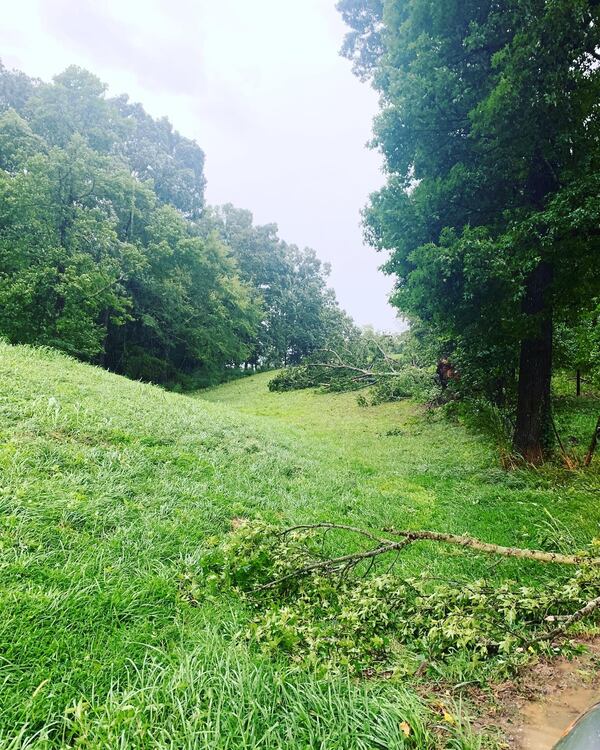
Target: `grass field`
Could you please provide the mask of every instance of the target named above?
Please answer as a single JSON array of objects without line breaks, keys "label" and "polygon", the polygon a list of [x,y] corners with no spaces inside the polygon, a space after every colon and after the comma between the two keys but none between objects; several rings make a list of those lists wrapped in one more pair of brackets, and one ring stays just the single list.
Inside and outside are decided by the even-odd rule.
[{"label": "grass field", "polygon": [[[495,542],[532,546],[581,545],[600,533],[598,457],[591,472],[566,473],[558,467],[507,472],[501,468],[493,445],[479,434],[409,402],[361,409],[352,394],[268,393],[268,375],[259,375],[192,396],[172,394],[77,363],[56,353],[0,344],[0,748],[23,748],[318,748],[338,750],[435,746],[427,711],[409,683],[332,677],[328,680],[259,654],[241,635],[250,615],[239,600],[227,594],[192,605],[180,594],[180,581],[195,570],[208,538],[226,534],[233,517],[258,517],[281,524],[321,520],[343,521],[376,528],[389,525],[468,533]],[[531,564],[507,561],[489,571],[485,560],[421,546],[406,557],[406,568],[526,578],[540,572]],[[561,399],[558,425],[581,444],[592,428],[597,400]],[[479,746],[460,722],[445,738],[446,746],[465,749]],[[409,738],[400,728],[405,721],[413,728]]]}]

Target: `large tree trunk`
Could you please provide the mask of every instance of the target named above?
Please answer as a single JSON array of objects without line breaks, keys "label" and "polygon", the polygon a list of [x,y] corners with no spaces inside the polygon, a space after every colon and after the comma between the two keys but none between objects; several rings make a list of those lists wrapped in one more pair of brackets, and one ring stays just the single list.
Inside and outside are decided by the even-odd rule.
[{"label": "large tree trunk", "polygon": [[552,313],[546,298],[552,279],[552,268],[549,263],[541,261],[528,278],[522,310],[526,315],[537,318],[533,332],[521,342],[516,424],[513,442],[514,449],[528,462],[539,463],[546,457],[552,445],[551,386],[552,362]]}]

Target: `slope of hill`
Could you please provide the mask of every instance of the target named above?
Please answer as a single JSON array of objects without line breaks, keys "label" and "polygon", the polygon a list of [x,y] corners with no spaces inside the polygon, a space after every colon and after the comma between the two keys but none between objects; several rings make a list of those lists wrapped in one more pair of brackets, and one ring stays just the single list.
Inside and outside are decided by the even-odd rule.
[{"label": "slope of hill", "polygon": [[[502,470],[495,445],[480,434],[408,400],[366,408],[358,405],[355,393],[326,394],[308,389],[284,393],[269,392],[267,385],[273,374],[265,373],[200,392],[201,399],[226,405],[242,414],[260,418],[262,427],[275,435],[299,435],[317,453],[320,471],[331,477],[337,474],[338,492],[325,503],[324,511],[329,520],[340,521],[345,516],[364,525],[430,527],[487,538],[498,543],[542,546],[562,528],[566,541],[581,545],[600,533],[600,509],[593,500],[594,491],[600,487],[599,457],[588,472],[567,473],[549,464],[538,470]],[[600,409],[600,400],[590,395],[581,399],[557,397],[556,421],[565,441],[569,438],[580,454],[586,449]],[[313,515],[314,507],[304,508],[303,513]],[[321,492],[327,486],[320,480]],[[567,390],[561,382],[558,390]]]},{"label": "slope of hill", "polygon": [[[192,603],[182,594],[181,581],[194,572],[206,543],[226,533],[234,516],[258,516],[279,522],[331,519],[375,526],[388,524],[433,527],[535,546],[559,526],[581,543],[597,532],[600,516],[590,475],[557,478],[555,473],[501,472],[491,447],[479,438],[405,403],[360,410],[352,395],[270,394],[261,375],[189,398],[118,377],[50,351],[0,345],[0,748],[22,748],[322,748],[425,747],[423,710],[417,694],[401,683],[322,678],[256,652],[240,635],[250,614],[227,594]],[[407,564],[443,571],[461,564],[476,573],[481,562],[424,550],[413,554]],[[458,748],[471,748],[468,732],[459,725],[453,731]],[[493,574],[521,571],[518,563],[506,563]],[[410,738],[402,730],[402,721],[411,724]],[[545,508],[561,521],[550,522]]]}]

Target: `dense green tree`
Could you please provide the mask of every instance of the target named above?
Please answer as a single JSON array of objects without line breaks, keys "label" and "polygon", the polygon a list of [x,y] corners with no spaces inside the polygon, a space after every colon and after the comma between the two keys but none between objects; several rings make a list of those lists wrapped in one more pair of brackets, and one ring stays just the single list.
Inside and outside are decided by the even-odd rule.
[{"label": "dense green tree", "polygon": [[102,321],[108,318],[120,323],[127,314],[129,304],[122,282],[127,273],[141,262],[139,251],[130,243],[119,239],[116,220],[110,203],[99,200],[102,178],[108,180],[113,165],[89,149],[76,135],[64,150],[52,148],[47,155],[40,154],[27,160],[27,167],[13,174],[0,171],[0,330],[13,341],[40,343],[55,346],[87,359],[92,359],[101,353],[105,331]]},{"label": "dense green tree", "polygon": [[190,218],[198,219],[204,206],[204,192],[206,181],[204,175],[204,152],[195,142],[180,135],[166,118],[155,120],[146,113],[140,104],[132,104],[125,95],[108,101],[112,111],[125,121],[128,129],[126,137],[118,142],[115,147],[116,152],[127,161],[130,167],[140,179],[153,181],[155,191],[160,201],[172,205]]},{"label": "dense green tree", "polygon": [[227,249],[215,238],[204,240],[175,208],[160,205],[155,196],[113,160],[90,149],[79,136],[74,136],[65,149],[53,148],[28,160],[26,169],[0,173],[1,204],[0,212],[0,330],[14,342],[34,342],[55,346],[132,376],[171,384],[191,374],[206,380],[219,376],[227,366],[245,360],[256,332],[259,308],[251,302],[248,288],[238,279],[236,266]]},{"label": "dense green tree", "polygon": [[291,244],[288,249],[291,266],[291,282],[284,290],[282,312],[278,320],[277,333],[283,343],[284,364],[296,364],[313,351],[321,346],[327,335],[326,324],[332,321],[331,317],[327,318],[327,311],[335,309],[337,305],[333,291],[327,288],[326,280],[330,272],[330,267],[320,261],[312,249],[301,249]]},{"label": "dense green tree", "polygon": [[28,101],[32,95],[35,89],[41,82],[36,79],[32,79],[22,72],[17,70],[10,70],[5,67],[0,59],[0,113],[10,108],[15,109],[17,112],[22,113]]},{"label": "dense green tree", "polygon": [[200,238],[174,208],[163,206],[154,211],[145,232],[149,239],[144,255],[145,265],[127,286],[132,299],[132,319],[113,331],[108,347],[106,364],[133,377],[169,383],[182,379],[205,383],[219,379],[227,366],[245,361],[255,339],[260,308],[251,299],[249,288],[239,280],[236,267],[226,248],[216,237]]},{"label": "dense green tree", "polygon": [[[126,374],[167,384],[203,382],[221,378],[227,369],[245,360],[256,336],[260,308],[250,297],[250,287],[241,281],[235,260],[217,237],[204,238],[190,218],[203,206],[203,154],[197,146],[177,136],[166,121],[155,122],[138,106],[133,113],[124,113],[104,96],[105,87],[90,73],[71,66],[49,86],[0,67],[0,333],[12,341],[50,345]],[[170,164],[158,179],[134,168],[135,159],[142,159],[149,171],[159,172],[158,163]],[[179,148],[180,162],[168,155]],[[145,134],[137,132],[142,122]]]},{"label": "dense green tree", "polygon": [[215,210],[204,207],[204,154],[197,144],[177,134],[167,120],[155,120],[125,96],[108,100],[105,86],[92,74],[73,65],[47,85],[0,66],[0,334],[14,342],[50,345],[130,376],[174,386],[215,382],[244,364],[276,367],[287,361],[297,362],[322,342],[327,328],[345,320],[326,284],[328,270],[311,250],[300,250],[279,240],[276,225],[254,226],[251,213],[226,206]]},{"label": "dense green tree", "polygon": [[284,297],[290,282],[291,267],[287,255],[286,244],[279,239],[276,224],[254,226],[252,212],[227,204],[220,207],[210,208],[205,211],[202,222],[204,233],[215,232],[229,248],[238,265],[241,277],[253,288],[255,298],[262,303],[263,316],[254,347],[248,358],[248,365],[279,365],[283,358],[285,344],[279,335],[278,324],[284,302]]},{"label": "dense green tree", "polygon": [[330,268],[318,259],[314,251],[287,244],[279,238],[277,224],[254,226],[251,212],[228,205],[206,211],[203,221],[204,231],[216,231],[230,249],[238,265],[242,279],[252,287],[264,310],[259,333],[249,363],[254,365],[275,366],[297,363],[333,336],[340,335],[344,328],[352,325],[345,314],[340,310],[332,290],[326,286]]},{"label": "dense green tree", "polygon": [[96,76],[75,66],[71,66],[62,73],[56,76],[52,84],[39,84],[25,104],[24,113],[33,131],[42,137],[48,144],[65,148],[75,133],[83,137],[91,148],[102,153],[110,153],[114,148],[115,143],[120,134],[124,134],[125,124],[113,116],[113,109],[105,97],[106,87]]},{"label": "dense green tree", "polygon": [[193,219],[199,216],[204,204],[204,152],[195,142],[178,134],[166,118],[157,120],[148,115],[140,104],[132,104],[126,95],[113,98],[106,98],[106,86],[93,74],[76,66],[70,66],[49,84],[28,78],[18,71],[9,71],[0,64],[0,112],[12,108],[27,120],[32,130],[50,145],[65,147],[74,134],[82,136],[91,148],[103,154],[118,156],[143,181],[151,179],[160,202],[171,204]]},{"label": "dense green tree", "polygon": [[47,149],[43,139],[35,135],[26,121],[14,109],[9,109],[0,114],[0,169],[10,172],[14,172],[25,165],[26,161],[36,153],[44,153]]},{"label": "dense green tree", "polygon": [[372,197],[365,216],[367,237],[378,248],[392,251],[387,270],[398,278],[394,300],[403,312],[416,316],[433,329],[460,366],[462,375],[490,393],[501,388],[517,372],[515,449],[530,461],[541,461],[549,446],[553,318],[571,306],[588,307],[600,288],[600,265],[597,261],[600,202],[598,121],[600,84],[597,50],[600,44],[599,5],[589,0],[523,0],[444,2],[429,0],[341,0],[339,8],[353,28],[344,49],[381,94],[382,111],[376,122],[374,143],[386,157],[387,185]]}]

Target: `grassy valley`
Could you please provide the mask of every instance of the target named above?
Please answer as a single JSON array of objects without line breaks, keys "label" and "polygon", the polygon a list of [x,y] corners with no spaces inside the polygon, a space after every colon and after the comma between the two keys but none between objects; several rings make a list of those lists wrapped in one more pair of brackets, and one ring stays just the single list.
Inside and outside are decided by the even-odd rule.
[{"label": "grassy valley", "polygon": [[[0,345],[0,412],[0,549],[2,572],[0,595],[0,746],[4,748],[196,748],[291,747],[324,748],[435,747],[434,719],[412,683],[403,679],[365,680],[304,670],[284,655],[276,660],[261,653],[244,635],[252,614],[242,600],[227,592],[190,603],[181,582],[196,572],[204,550],[230,532],[232,518],[261,518],[279,525],[328,519],[377,529],[387,525],[468,533],[495,542],[525,546],[582,545],[599,532],[598,471],[567,473],[557,467],[506,472],[500,467],[493,445],[476,433],[408,401],[361,409],[352,394],[326,395],[310,391],[276,394],[267,392],[268,375],[259,375],[189,397],[170,393],[83,365],[53,351]],[[420,544],[404,560],[405,569],[446,576],[450,571],[499,579],[553,574],[529,562],[507,561],[490,568],[490,560]],[[444,734],[444,745],[464,748],[479,746],[459,720]],[[587,415],[564,412],[574,430],[588,430]],[[402,721],[411,725],[410,738],[402,730]]]}]

